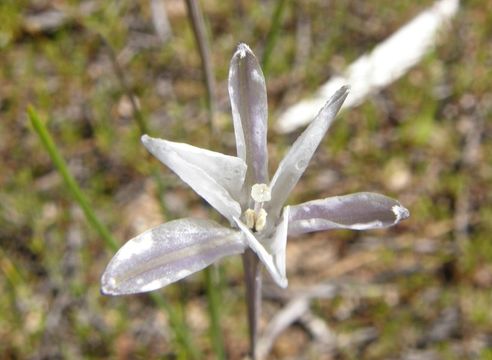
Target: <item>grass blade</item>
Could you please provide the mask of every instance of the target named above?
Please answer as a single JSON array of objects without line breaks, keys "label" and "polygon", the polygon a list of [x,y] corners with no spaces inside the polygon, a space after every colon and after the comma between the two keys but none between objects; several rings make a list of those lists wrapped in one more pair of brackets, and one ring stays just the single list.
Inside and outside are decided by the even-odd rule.
[{"label": "grass blade", "polygon": [[277,0],[276,6],[274,12],[272,16],[271,27],[267,35],[265,46],[261,61],[261,65],[264,75],[267,75],[269,68],[271,55],[275,46],[277,40],[281,22],[281,19],[285,8],[286,0]]},{"label": "grass blade", "polygon": [[69,171],[67,166],[46,127],[32,106],[28,106],[28,115],[32,125],[43,145],[61,176],[64,182],[74,199],[80,206],[87,220],[91,226],[99,235],[103,240],[108,248],[114,251],[118,249],[118,245],[108,230],[99,220],[77,183]]},{"label": "grass blade", "polygon": [[197,0],[186,0],[186,3],[190,20],[193,30],[197,46],[199,51],[207,96],[207,104],[209,119],[209,124],[211,132],[214,133],[214,125],[213,120],[215,115],[216,101],[215,95],[216,93],[215,76],[214,78],[213,64],[211,58],[210,46],[207,40],[205,24],[202,13]]}]

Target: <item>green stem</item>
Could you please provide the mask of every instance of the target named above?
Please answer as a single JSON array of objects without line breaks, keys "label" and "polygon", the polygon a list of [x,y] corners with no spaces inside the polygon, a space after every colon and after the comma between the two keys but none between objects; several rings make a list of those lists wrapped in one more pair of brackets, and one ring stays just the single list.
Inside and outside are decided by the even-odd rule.
[{"label": "green stem", "polygon": [[277,0],[276,6],[272,18],[271,27],[267,35],[264,51],[262,56],[261,65],[264,74],[267,75],[269,68],[271,55],[275,46],[277,40],[280,27],[280,22],[283,12],[285,8],[286,0]]},{"label": "green stem", "polygon": [[209,126],[213,135],[215,131],[213,120],[215,115],[216,104],[215,91],[216,86],[213,68],[213,64],[211,57],[210,47],[207,40],[205,24],[203,16],[197,0],[186,0],[188,14],[193,30],[196,43],[199,51],[204,80],[206,88],[207,104],[209,119]]},{"label": "green stem", "polygon": [[222,334],[222,330],[220,324],[220,282],[216,273],[216,269],[213,265],[206,268],[204,272],[207,294],[210,319],[210,329],[213,346],[215,350],[215,358],[221,360],[226,359]]},{"label": "green stem", "polygon": [[74,199],[79,205],[89,223],[104,241],[107,247],[114,251],[118,249],[118,245],[106,227],[101,223],[75,180],[69,171],[67,166],[56,146],[44,123],[40,120],[36,112],[33,107],[29,106],[28,109],[28,114],[33,127],[40,139],[45,149],[48,153],[61,176],[64,182]]},{"label": "green stem", "polygon": [[[69,171],[67,165],[54,142],[45,125],[40,119],[33,107],[28,106],[28,115],[34,129],[63,179],[64,182],[74,199],[82,209],[87,220],[92,227],[99,235],[103,240],[107,247],[113,252],[118,249],[118,245],[105,225],[100,222],[91,206],[81,190],[78,184]],[[178,342],[187,356],[187,358],[195,359],[199,359],[200,357],[197,351],[192,345],[188,332],[181,320],[175,313],[167,301],[159,294],[155,293],[151,293],[151,297],[159,307],[166,311]]]}]

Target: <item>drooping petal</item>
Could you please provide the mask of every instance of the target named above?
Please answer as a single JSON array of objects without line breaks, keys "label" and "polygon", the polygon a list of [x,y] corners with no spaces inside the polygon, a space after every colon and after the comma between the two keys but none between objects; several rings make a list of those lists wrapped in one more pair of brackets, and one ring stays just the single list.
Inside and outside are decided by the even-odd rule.
[{"label": "drooping petal", "polygon": [[254,54],[246,44],[239,44],[235,53],[232,58],[229,71],[229,82],[228,86],[233,118],[238,156],[245,161],[248,166],[246,178],[247,190],[255,183],[268,183],[267,127],[267,120],[268,112],[265,80],[260,66]]},{"label": "drooping petal", "polygon": [[315,231],[334,229],[345,229],[362,230],[389,227],[409,217],[409,211],[405,208],[397,201],[380,194],[364,192],[348,195],[331,197],[323,199],[311,201],[297,205],[291,206],[289,220],[289,235],[300,234]]},{"label": "drooping petal", "polygon": [[225,256],[242,253],[246,247],[242,240],[243,236],[241,232],[226,228],[212,221],[196,219],[180,219],[163,224],[147,231],[128,241],[116,254],[108,265],[101,279],[101,289],[104,294],[111,295],[120,295],[152,291],[163,287],[204,268]]},{"label": "drooping petal", "polygon": [[275,228],[275,232],[271,238],[268,242],[268,248],[273,257],[273,261],[281,276],[286,279],[286,248],[288,231],[290,208],[289,206],[285,206],[283,210],[282,218]]},{"label": "drooping petal", "polygon": [[234,199],[238,199],[240,190],[244,181],[246,165],[240,158],[234,157],[188,145],[154,138],[144,135],[141,140],[145,147],[156,157],[173,171],[196,192],[232,223],[234,216],[239,216],[241,212],[240,204]]},{"label": "drooping petal", "polygon": [[295,142],[281,162],[270,184],[272,199],[267,206],[267,213],[277,216],[292,190],[304,172],[315,151],[335,117],[348,94],[348,87],[343,86],[331,97],[322,109],[317,116]]},{"label": "drooping petal", "polygon": [[244,235],[244,238],[248,246],[254,251],[261,261],[265,266],[272,278],[278,286],[283,288],[287,287],[287,280],[284,272],[283,276],[279,268],[277,268],[273,255],[269,253],[261,243],[257,240],[255,236],[246,225],[237,218],[233,218]]}]

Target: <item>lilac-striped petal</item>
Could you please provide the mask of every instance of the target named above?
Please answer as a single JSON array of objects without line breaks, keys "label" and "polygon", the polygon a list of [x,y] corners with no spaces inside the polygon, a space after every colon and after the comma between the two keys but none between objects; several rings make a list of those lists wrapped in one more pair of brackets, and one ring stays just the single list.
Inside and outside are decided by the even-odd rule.
[{"label": "lilac-striped petal", "polygon": [[172,170],[195,191],[231,222],[233,222],[233,217],[241,215],[241,209],[238,201],[240,190],[243,184],[247,165],[239,158],[230,156],[196,147],[183,143],[178,143],[154,138],[144,135],[141,140],[146,148],[163,163]]},{"label": "lilac-striped petal", "polygon": [[409,211],[405,208],[397,201],[380,194],[364,192],[348,195],[331,197],[323,199],[311,201],[290,207],[289,224],[289,235],[300,234],[315,231],[334,229],[345,229],[362,230],[389,227],[409,217]]},{"label": "lilac-striped petal", "polygon": [[265,80],[260,66],[254,54],[246,44],[239,44],[235,53],[232,58],[229,71],[229,82],[228,86],[233,118],[238,156],[245,161],[248,166],[246,178],[246,185],[249,190],[254,183],[268,183],[267,127],[267,120],[268,112]]},{"label": "lilac-striped petal", "polygon": [[256,254],[261,261],[265,266],[272,278],[278,286],[283,288],[287,287],[287,280],[285,276],[285,268],[283,275],[280,270],[276,265],[276,262],[273,255],[267,251],[263,245],[259,242],[255,236],[246,225],[237,218],[234,219],[239,228],[242,232],[244,236],[244,239],[247,244]]},{"label": "lilac-striped petal", "polygon": [[101,277],[102,292],[107,295],[121,295],[152,291],[163,287],[204,268],[225,256],[242,253],[246,247],[242,240],[242,233],[224,227],[212,221],[196,219],[180,219],[163,224],[147,231],[128,241],[114,256]]},{"label": "lilac-striped petal", "polygon": [[331,97],[322,109],[317,116],[295,142],[281,162],[272,180],[270,185],[272,197],[272,201],[266,205],[268,213],[274,216],[280,213],[281,209],[288,197],[291,191],[301,177],[313,155],[335,117],[348,94],[348,87],[343,86]]}]

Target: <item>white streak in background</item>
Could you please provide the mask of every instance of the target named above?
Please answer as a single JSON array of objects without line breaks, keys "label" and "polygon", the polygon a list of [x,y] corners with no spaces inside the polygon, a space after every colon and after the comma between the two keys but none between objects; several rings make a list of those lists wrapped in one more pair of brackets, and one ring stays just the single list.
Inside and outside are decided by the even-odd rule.
[{"label": "white streak in background", "polygon": [[171,27],[168,18],[164,0],[151,0],[151,5],[152,19],[155,30],[159,38],[162,42],[166,42],[172,35]]},{"label": "white streak in background", "polygon": [[342,108],[358,106],[371,93],[390,84],[405,74],[409,69],[420,61],[424,55],[434,44],[439,31],[456,13],[459,7],[459,0],[439,0],[431,7],[416,17],[379,45],[370,53],[364,55],[351,64],[346,70],[343,76],[337,76],[331,79],[321,87],[313,98],[303,100],[285,111],[276,122],[276,130],[282,133],[287,133],[307,124],[314,119],[319,110],[336,90],[343,85],[350,85],[351,91]]}]

